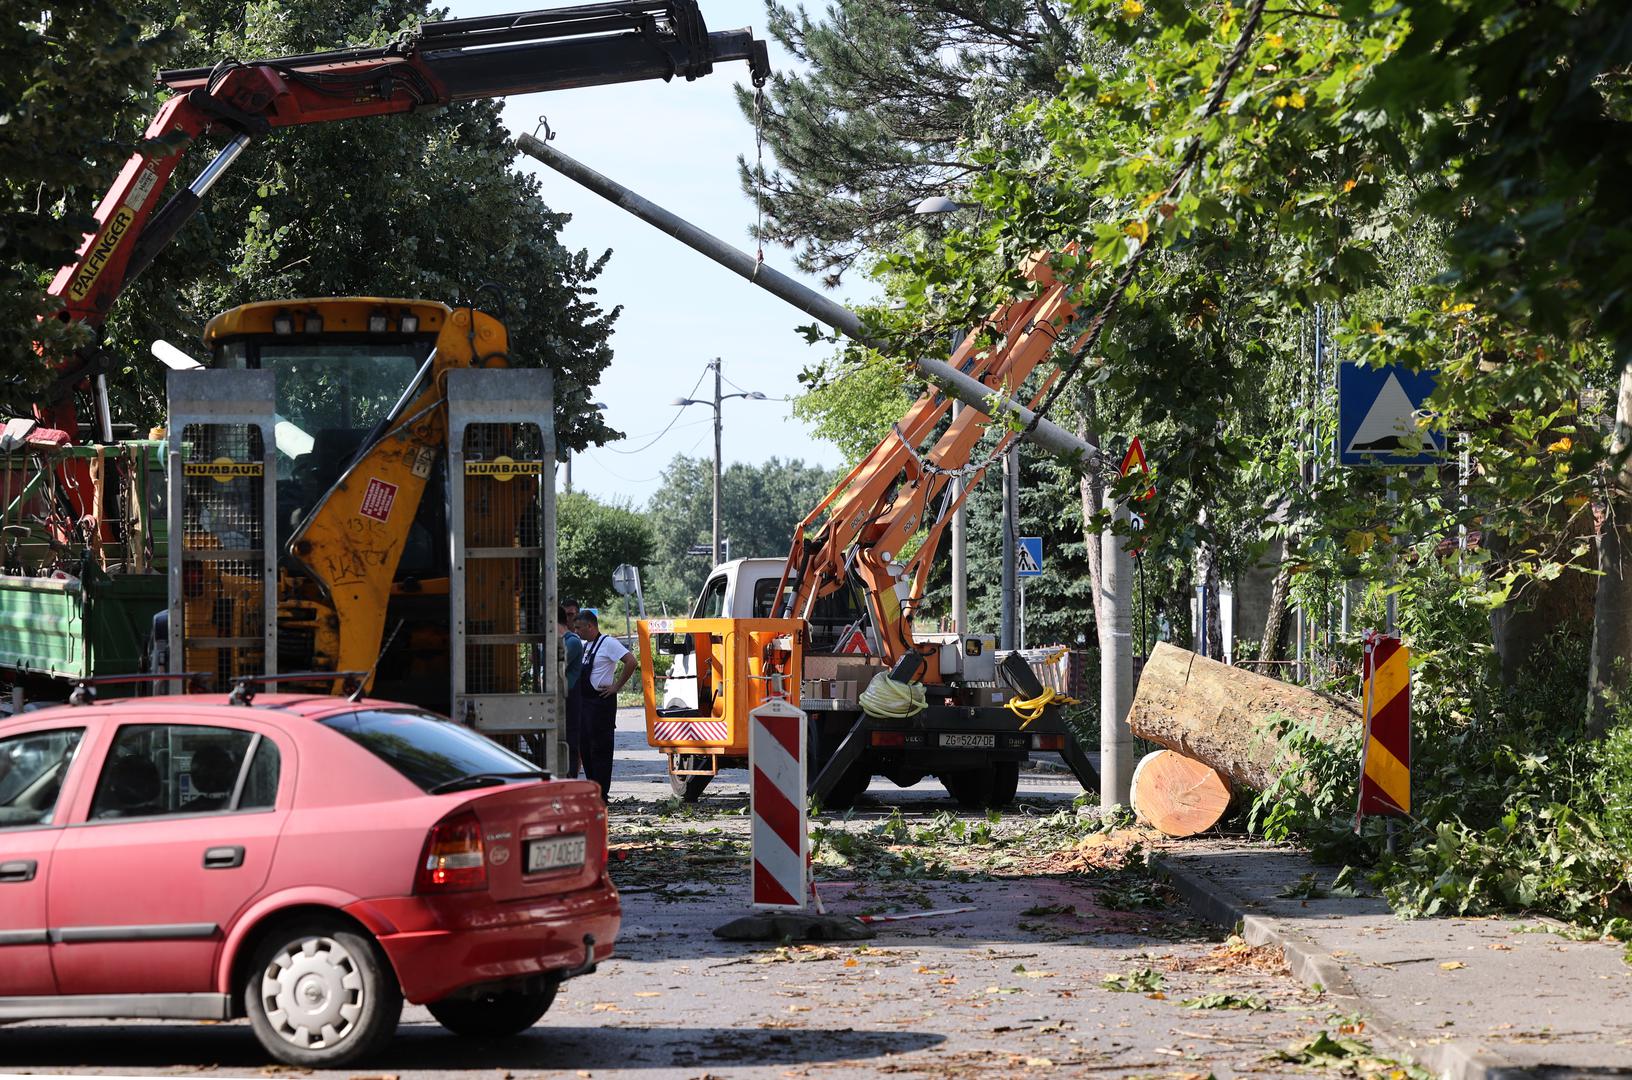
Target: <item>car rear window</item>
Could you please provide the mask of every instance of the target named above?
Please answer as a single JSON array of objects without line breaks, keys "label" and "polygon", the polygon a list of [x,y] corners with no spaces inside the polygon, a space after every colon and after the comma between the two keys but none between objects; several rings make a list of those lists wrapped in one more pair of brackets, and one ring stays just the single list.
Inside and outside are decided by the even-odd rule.
[{"label": "car rear window", "polygon": [[424,791],[475,774],[500,774],[538,772],[538,766],[467,728],[432,714],[410,711],[363,710],[322,718],[321,723],[343,734],[381,759]]}]

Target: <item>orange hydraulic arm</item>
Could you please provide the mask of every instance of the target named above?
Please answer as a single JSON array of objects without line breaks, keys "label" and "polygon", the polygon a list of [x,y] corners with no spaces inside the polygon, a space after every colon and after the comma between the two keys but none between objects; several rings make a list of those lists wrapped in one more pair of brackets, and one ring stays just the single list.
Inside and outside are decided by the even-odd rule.
[{"label": "orange hydraulic arm", "polygon": [[[946,482],[970,466],[970,456],[992,420],[975,408],[966,408],[931,445],[925,447],[951,409],[951,400],[933,387],[917,400],[898,424],[832,490],[798,527],[778,594],[785,599],[781,617],[808,617],[815,600],[842,589],[853,572],[863,584],[883,655],[891,664],[913,651],[925,656],[924,681],[939,682],[938,648],[915,643],[910,620],[922,599],[945,526],[969,490],[985,476],[986,462],[965,478],[964,496],[952,500]],[[1045,287],[1038,297],[1005,304],[987,323],[1003,338],[1000,347],[982,352],[973,333],[954,352],[950,364],[995,390],[1011,395],[1022,386],[1068,328],[1077,311],[1064,285],[1055,281],[1047,255],[1035,257],[1025,270],[1028,277]],[[907,542],[922,531],[922,542],[901,573],[910,583],[909,599],[899,602],[892,564]],[[1055,379],[1052,373],[1038,390],[1032,407]],[[1014,437],[1007,434],[999,444],[999,451]]]}]

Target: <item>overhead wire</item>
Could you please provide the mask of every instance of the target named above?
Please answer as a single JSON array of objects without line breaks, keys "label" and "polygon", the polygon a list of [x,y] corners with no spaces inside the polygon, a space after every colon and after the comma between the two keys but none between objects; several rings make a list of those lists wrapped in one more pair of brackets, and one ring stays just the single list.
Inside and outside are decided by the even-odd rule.
[{"label": "overhead wire", "polygon": [[[655,445],[673,428],[683,413],[686,406],[679,406],[669,424],[647,443],[636,449],[624,450],[609,446],[603,448],[621,455],[629,455],[641,453]],[[711,367],[706,367],[685,397],[690,398],[702,383]]]}]

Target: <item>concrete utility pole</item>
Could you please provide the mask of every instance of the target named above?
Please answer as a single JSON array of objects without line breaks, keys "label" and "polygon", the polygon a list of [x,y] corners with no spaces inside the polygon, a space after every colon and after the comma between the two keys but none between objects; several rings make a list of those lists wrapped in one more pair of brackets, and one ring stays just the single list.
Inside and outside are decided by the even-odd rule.
[{"label": "concrete utility pole", "polygon": [[1016,611],[1018,520],[1018,486],[1019,452],[1018,442],[1011,442],[1003,456],[1002,479],[1003,525],[1002,531],[1000,648],[1010,650],[1017,648]]},{"label": "concrete utility pole", "polygon": [[729,540],[721,540],[721,498],[723,469],[722,448],[722,401],[738,398],[753,400],[767,400],[766,396],[758,391],[722,394],[722,359],[717,357],[707,366],[714,371],[714,390],[712,399],[675,398],[671,404],[681,408],[695,404],[707,404],[713,407],[714,444],[712,487],[712,516],[711,547],[712,565],[721,565],[722,547],[729,556]]},{"label": "concrete utility pole", "polygon": [[722,369],[721,359],[716,357],[712,364],[714,372],[714,394],[713,399],[714,421],[713,425],[714,439],[714,453],[712,485],[712,563],[717,566],[721,561],[721,496],[722,474],[722,421],[721,414],[722,392]]},{"label": "concrete utility pole", "polygon": [[[1133,735],[1127,721],[1133,695],[1131,598],[1133,579],[1132,557],[1125,548],[1126,538],[1108,529],[1101,534],[1101,578],[1102,610],[1108,614],[1108,625],[1100,629],[1101,664],[1100,717],[1101,762],[1100,760],[1101,808],[1130,804],[1134,753]],[[1125,502],[1115,502],[1107,495],[1105,506],[1116,524],[1126,525],[1130,516]]]},{"label": "concrete utility pole", "polygon": [[[858,315],[590,168],[525,133],[516,140],[519,149],[735,273],[858,342],[883,351],[885,344],[869,338]],[[1101,738],[1101,806],[1127,805],[1131,786],[1133,740],[1126,721],[1132,695],[1132,559],[1122,546],[1124,540],[1107,531],[1101,538],[1104,565],[1101,582],[1103,609],[1110,614],[1110,626],[1101,632],[1102,665]],[[1099,447],[1045,419],[1017,401],[993,393],[993,389],[940,360],[914,361],[918,373],[941,388],[948,396],[992,417],[1011,417],[1028,430],[1024,437],[1058,456],[1097,469],[1102,463]],[[1114,507],[1116,518],[1125,522],[1129,514],[1125,503]]]}]

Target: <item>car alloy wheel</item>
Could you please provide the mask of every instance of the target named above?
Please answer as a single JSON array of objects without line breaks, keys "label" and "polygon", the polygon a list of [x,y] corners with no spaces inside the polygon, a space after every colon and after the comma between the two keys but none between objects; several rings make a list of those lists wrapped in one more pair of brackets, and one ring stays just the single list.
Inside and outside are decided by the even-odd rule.
[{"label": "car alloy wheel", "polygon": [[274,1056],[287,1063],[311,1066],[344,1064],[373,1050],[393,1035],[401,1008],[401,995],[391,971],[369,939],[348,929],[318,923],[272,935],[258,951],[245,985],[246,1008],[259,1041]]}]

